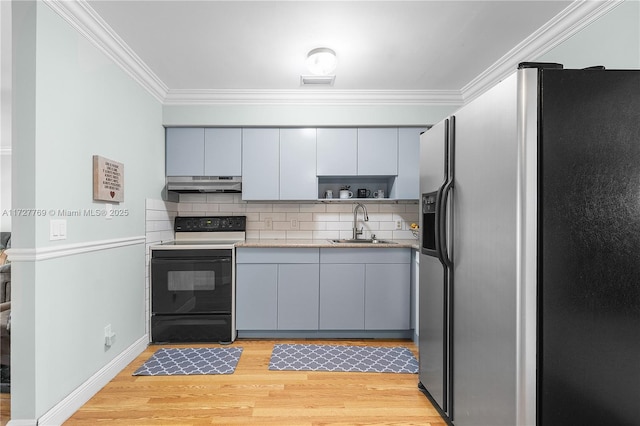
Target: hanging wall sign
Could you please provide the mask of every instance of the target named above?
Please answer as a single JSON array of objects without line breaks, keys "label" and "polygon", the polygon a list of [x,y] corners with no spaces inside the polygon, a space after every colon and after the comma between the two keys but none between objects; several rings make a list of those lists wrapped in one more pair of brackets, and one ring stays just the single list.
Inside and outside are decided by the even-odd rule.
[{"label": "hanging wall sign", "polygon": [[99,156],[95,155],[93,157],[93,199],[101,201],[120,202],[124,201],[124,164]]}]

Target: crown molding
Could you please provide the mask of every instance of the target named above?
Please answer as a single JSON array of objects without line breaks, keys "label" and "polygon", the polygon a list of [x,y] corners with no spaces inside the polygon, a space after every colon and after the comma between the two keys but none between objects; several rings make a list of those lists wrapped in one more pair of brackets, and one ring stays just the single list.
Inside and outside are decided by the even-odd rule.
[{"label": "crown molding", "polygon": [[168,88],[122,39],[118,35],[93,9],[85,0],[70,1],[66,0],[44,0],[47,5],[71,25],[82,35],[95,45],[157,100],[163,102],[168,90]]},{"label": "crown molding", "polygon": [[459,91],[455,90],[447,91],[381,90],[325,90],[301,89],[299,90],[169,90],[164,102],[165,105],[209,105],[232,104],[261,104],[324,105],[332,104],[347,105],[377,104],[390,105],[461,105],[463,100]]},{"label": "crown molding", "polygon": [[551,50],[614,8],[622,4],[625,0],[607,0],[605,1],[574,1],[559,14],[516,46],[486,70],[461,89],[461,93],[465,103],[467,103],[516,71],[518,64],[522,62],[533,61]]}]

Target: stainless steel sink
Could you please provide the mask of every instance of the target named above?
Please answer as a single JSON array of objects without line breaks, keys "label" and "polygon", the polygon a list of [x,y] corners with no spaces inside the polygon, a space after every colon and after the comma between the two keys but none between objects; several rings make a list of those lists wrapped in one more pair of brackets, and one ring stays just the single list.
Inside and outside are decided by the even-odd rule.
[{"label": "stainless steel sink", "polygon": [[395,242],[387,240],[373,239],[331,239],[330,242],[334,244],[352,244],[356,243],[361,244],[396,244]]}]

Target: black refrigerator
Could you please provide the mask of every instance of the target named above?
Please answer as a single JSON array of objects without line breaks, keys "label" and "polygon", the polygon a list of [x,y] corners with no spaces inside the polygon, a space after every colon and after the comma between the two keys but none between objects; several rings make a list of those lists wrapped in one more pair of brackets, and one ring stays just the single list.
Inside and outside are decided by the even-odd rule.
[{"label": "black refrigerator", "polygon": [[515,73],[421,136],[421,248],[419,276],[419,317],[420,387],[451,424],[481,426],[603,424],[640,425],[640,70],[564,69],[561,64],[523,63]]}]

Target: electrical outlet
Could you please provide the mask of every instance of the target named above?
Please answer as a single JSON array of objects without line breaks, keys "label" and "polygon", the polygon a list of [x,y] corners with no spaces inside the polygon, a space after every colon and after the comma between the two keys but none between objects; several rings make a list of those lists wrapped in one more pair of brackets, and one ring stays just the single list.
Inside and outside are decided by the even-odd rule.
[{"label": "electrical outlet", "polygon": [[291,219],[291,228],[294,229],[298,229],[298,220],[296,219]]},{"label": "electrical outlet", "polygon": [[272,218],[269,217],[265,219],[265,229],[267,230],[271,230],[273,227],[273,223]]},{"label": "electrical outlet", "polygon": [[395,229],[398,230],[402,230],[402,221],[400,220],[396,220],[395,225]]}]

